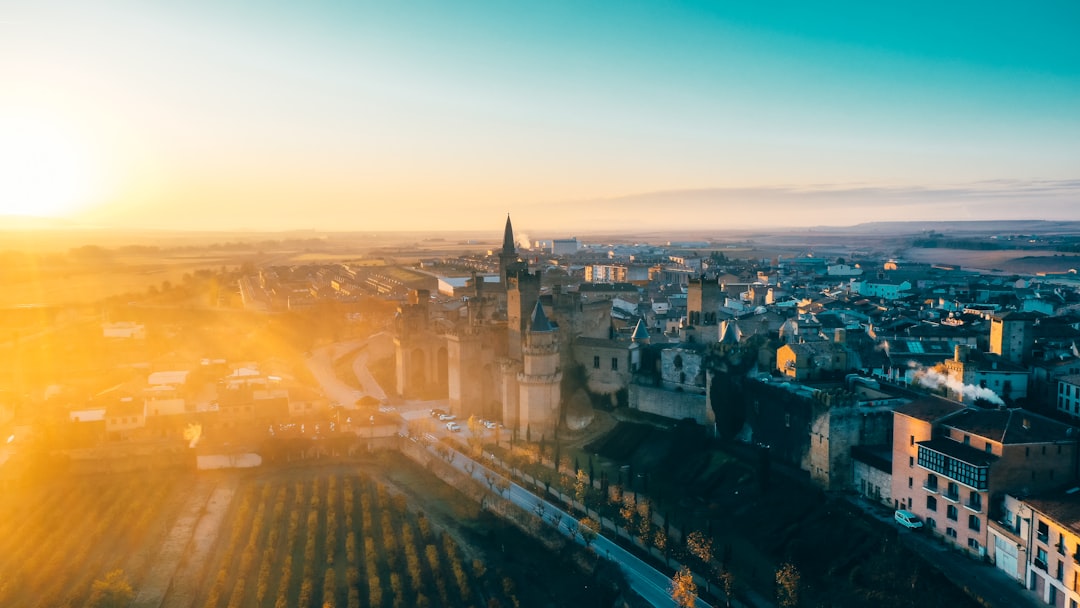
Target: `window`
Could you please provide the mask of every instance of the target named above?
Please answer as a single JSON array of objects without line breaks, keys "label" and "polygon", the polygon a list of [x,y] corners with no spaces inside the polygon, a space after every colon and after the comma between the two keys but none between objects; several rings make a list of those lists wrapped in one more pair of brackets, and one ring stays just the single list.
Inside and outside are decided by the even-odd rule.
[{"label": "window", "polygon": [[1041,520],[1039,520],[1037,524],[1037,540],[1043,543],[1048,543],[1049,537],[1049,528],[1047,523]]},{"label": "window", "polygon": [[913,467],[914,465],[914,456],[909,456],[909,467]]},{"label": "window", "polygon": [[978,532],[981,528],[981,522],[978,516],[974,515],[969,515],[968,524],[969,529]]},{"label": "window", "polygon": [[618,370],[618,358],[614,357],[611,360],[611,369],[614,371]]},{"label": "window", "polygon": [[946,497],[950,498],[954,500],[959,500],[959,494],[958,483],[950,481],[947,486]]},{"label": "window", "polygon": [[911,435],[909,440],[909,444],[910,446],[914,446],[915,444],[915,440],[914,435]]},{"label": "window", "polygon": [[595,369],[599,369],[600,365],[600,357],[598,356],[594,356],[593,359],[593,368]]},{"label": "window", "polygon": [[970,445],[970,435],[965,434],[963,438],[963,444],[966,445]]},{"label": "window", "polygon": [[927,480],[925,485],[926,489],[932,491],[936,492],[938,489],[938,479],[936,475],[932,474],[928,474]]},{"label": "window", "polygon": [[913,487],[913,478],[909,476],[908,481],[909,488]]},{"label": "window", "polygon": [[952,457],[923,446],[919,446],[917,463],[921,466],[935,472],[946,475],[963,483],[968,486],[982,490],[988,489],[988,466],[977,466]]},{"label": "window", "polygon": [[954,505],[947,505],[947,518],[954,521],[958,521],[958,508]]},{"label": "window", "polygon": [[926,508],[931,511],[936,511],[937,507],[937,499],[933,496],[926,496]]},{"label": "window", "polygon": [[1056,579],[1061,582],[1063,582],[1064,566],[1062,560],[1057,560],[1056,567]]},{"label": "window", "polygon": [[957,537],[957,533],[956,530],[950,527],[946,527],[946,536],[950,537],[955,539]]},{"label": "window", "polygon": [[1036,552],[1035,566],[1045,571],[1047,568],[1047,551],[1043,548],[1039,547]]},{"label": "window", "polygon": [[985,446],[984,447],[986,453],[992,453],[992,445],[990,442],[986,442]]}]

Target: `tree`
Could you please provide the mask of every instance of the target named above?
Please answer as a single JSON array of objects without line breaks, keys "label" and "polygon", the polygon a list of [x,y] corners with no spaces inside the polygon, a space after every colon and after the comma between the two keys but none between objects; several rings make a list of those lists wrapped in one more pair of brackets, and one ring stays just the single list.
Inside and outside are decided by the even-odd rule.
[{"label": "tree", "polygon": [[799,597],[800,573],[793,563],[787,562],[776,572],[776,583],[777,601],[780,608],[792,608],[798,605]]},{"label": "tree", "polygon": [[581,536],[587,548],[588,548],[595,539],[599,533],[599,524],[594,520],[588,517],[579,520],[578,532]]},{"label": "tree", "polygon": [[719,582],[725,596],[726,602],[726,606],[730,608],[732,605],[735,589],[735,579],[730,570],[724,569],[719,575]]},{"label": "tree", "polygon": [[673,601],[681,608],[690,608],[694,605],[697,595],[697,587],[693,580],[693,576],[689,568],[683,566],[673,577],[670,590]]},{"label": "tree", "polygon": [[711,538],[699,531],[693,531],[687,537],[686,542],[688,551],[703,563],[702,570],[706,580],[707,590],[710,584],[712,569],[713,550]]},{"label": "tree", "polygon": [[122,569],[118,569],[108,572],[103,580],[95,580],[92,585],[90,598],[87,605],[93,608],[127,608],[134,596],[134,592]]},{"label": "tree", "polygon": [[586,475],[584,471],[578,468],[574,487],[575,493],[575,498],[578,503],[585,505],[585,500],[587,496],[587,488],[588,490]]}]

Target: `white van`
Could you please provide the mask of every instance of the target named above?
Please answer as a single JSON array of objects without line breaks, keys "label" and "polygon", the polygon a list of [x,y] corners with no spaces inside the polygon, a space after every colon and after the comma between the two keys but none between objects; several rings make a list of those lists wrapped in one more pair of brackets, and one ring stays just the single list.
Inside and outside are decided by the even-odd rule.
[{"label": "white van", "polygon": [[900,509],[896,511],[893,518],[901,525],[910,529],[917,529],[923,527],[924,524],[917,515],[909,511]]},{"label": "white van", "polygon": [[458,423],[451,421],[446,424],[447,430],[453,432],[461,432],[461,427]]}]

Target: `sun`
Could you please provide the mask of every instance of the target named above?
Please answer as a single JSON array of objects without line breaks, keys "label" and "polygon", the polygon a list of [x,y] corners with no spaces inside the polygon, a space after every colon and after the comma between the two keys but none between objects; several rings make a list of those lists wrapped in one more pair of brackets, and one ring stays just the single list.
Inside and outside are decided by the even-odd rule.
[{"label": "sun", "polygon": [[51,217],[65,216],[90,203],[93,177],[90,160],[79,140],[57,123],[24,116],[0,116],[0,215],[13,215]]}]

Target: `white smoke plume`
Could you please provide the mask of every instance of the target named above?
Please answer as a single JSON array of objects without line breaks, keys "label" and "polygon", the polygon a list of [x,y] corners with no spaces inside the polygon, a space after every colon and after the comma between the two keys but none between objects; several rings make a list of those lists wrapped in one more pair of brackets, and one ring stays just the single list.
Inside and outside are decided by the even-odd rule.
[{"label": "white smoke plume", "polygon": [[519,249],[530,250],[532,249],[532,244],[530,238],[528,234],[523,232],[516,233],[517,246]]},{"label": "white smoke plume", "polygon": [[991,389],[963,383],[947,376],[936,369],[919,367],[913,374],[914,381],[924,387],[935,390],[944,386],[950,391],[961,395],[965,398],[981,399],[996,405],[1005,405],[1003,400]]},{"label": "white smoke plume", "polygon": [[189,441],[189,448],[195,448],[201,437],[201,424],[189,424],[185,429],[183,435],[184,439]]}]

